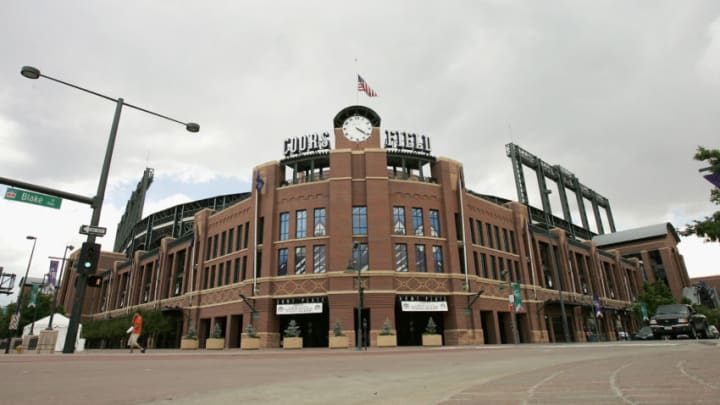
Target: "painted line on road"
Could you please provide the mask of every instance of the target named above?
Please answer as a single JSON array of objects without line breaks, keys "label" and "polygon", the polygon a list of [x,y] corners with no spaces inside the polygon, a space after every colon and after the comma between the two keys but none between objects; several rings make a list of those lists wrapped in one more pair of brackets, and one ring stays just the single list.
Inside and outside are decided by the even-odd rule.
[{"label": "painted line on road", "polygon": [[528,396],[523,402],[523,405],[528,405],[528,401],[531,400],[534,395],[535,391],[542,385],[559,375],[563,373],[563,371],[559,371],[547,377],[531,387],[527,390]]},{"label": "painted line on road", "polygon": [[626,396],[622,391],[617,385],[617,376],[621,370],[631,365],[633,363],[629,363],[624,365],[617,369],[610,375],[609,380],[610,385],[614,393],[627,404],[636,405],[639,403],[634,401]]},{"label": "painted line on road", "polygon": [[686,362],[686,360],[680,360],[676,365],[676,366],[680,371],[682,374],[698,383],[714,390],[718,390],[718,386],[714,384],[708,383],[698,376],[692,375],[685,370],[684,365]]}]

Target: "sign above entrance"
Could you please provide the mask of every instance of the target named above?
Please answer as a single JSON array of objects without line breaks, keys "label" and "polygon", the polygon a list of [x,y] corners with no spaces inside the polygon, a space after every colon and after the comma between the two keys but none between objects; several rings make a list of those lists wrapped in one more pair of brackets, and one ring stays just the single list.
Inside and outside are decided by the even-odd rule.
[{"label": "sign above entrance", "polygon": [[295,304],[277,304],[276,310],[276,314],[280,315],[308,314],[321,313],[323,312],[323,303],[297,303]]},{"label": "sign above entrance", "polygon": [[402,311],[407,312],[443,312],[448,311],[448,306],[446,301],[401,301],[401,305]]}]

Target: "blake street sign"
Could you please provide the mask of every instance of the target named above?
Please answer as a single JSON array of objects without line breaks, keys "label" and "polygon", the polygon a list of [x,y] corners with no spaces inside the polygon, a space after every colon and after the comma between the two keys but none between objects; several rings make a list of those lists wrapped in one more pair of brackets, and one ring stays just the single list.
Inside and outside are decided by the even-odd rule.
[{"label": "blake street sign", "polygon": [[79,232],[80,234],[89,235],[99,236],[101,237],[105,235],[107,231],[107,229],[103,227],[92,226],[88,225],[82,225],[80,228]]},{"label": "blake street sign", "polygon": [[59,209],[61,205],[62,199],[60,198],[44,194],[8,187],[8,188],[5,194],[5,199],[17,201]]}]

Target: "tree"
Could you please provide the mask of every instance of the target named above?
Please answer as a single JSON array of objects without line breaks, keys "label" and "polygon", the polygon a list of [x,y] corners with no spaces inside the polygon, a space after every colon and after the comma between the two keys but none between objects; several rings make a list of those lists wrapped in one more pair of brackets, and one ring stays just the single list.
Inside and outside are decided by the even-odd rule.
[{"label": "tree", "polygon": [[[686,229],[680,231],[680,234],[684,236],[694,235],[705,238],[705,240],[715,242],[720,241],[720,211],[717,211],[701,221],[695,220],[692,224],[688,224]],[[709,149],[699,146],[697,152],[694,156],[694,160],[705,161],[710,165],[707,169],[713,174],[720,174],[720,149]],[[710,197],[710,201],[717,205],[720,205],[720,188],[715,187],[711,190]]]},{"label": "tree", "polygon": [[668,304],[674,304],[675,301],[669,288],[663,281],[656,281],[651,283],[646,281],[643,285],[643,293],[638,298],[639,302],[644,302],[647,306],[648,313],[650,316],[654,315],[658,306]]}]

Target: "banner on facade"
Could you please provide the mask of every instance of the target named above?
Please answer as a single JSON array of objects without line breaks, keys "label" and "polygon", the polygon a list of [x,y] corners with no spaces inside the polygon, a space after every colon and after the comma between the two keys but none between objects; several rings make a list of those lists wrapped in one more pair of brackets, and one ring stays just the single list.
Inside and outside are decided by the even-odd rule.
[{"label": "banner on facade", "polygon": [[295,304],[277,304],[276,310],[276,314],[280,315],[308,314],[321,313],[323,312],[323,303],[297,303]]},{"label": "banner on facade", "polygon": [[403,312],[439,312],[448,311],[448,306],[446,301],[401,301],[401,307]]}]

